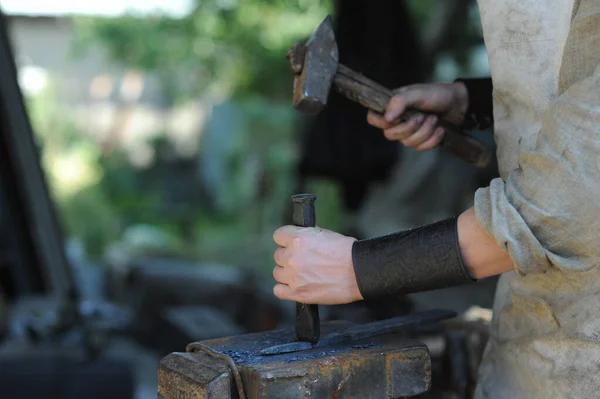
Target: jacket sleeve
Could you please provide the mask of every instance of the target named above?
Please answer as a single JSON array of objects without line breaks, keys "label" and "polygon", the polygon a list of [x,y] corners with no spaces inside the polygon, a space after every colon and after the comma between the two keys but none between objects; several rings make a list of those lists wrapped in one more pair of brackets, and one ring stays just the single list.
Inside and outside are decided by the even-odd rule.
[{"label": "jacket sleeve", "polygon": [[470,129],[487,129],[493,125],[493,84],[491,78],[477,78],[465,79],[461,78],[456,80],[461,82],[465,85],[469,99],[469,105],[465,117],[465,122],[463,127]]},{"label": "jacket sleeve", "polygon": [[552,102],[543,119],[534,149],[519,155],[517,168],[507,175],[506,180],[498,179],[492,181],[489,187],[477,190],[475,197],[475,213],[480,225],[500,246],[508,251],[518,271],[522,274],[542,272],[549,268],[584,271],[597,266],[600,258],[600,66],[596,66],[595,71],[586,78],[573,84]]}]

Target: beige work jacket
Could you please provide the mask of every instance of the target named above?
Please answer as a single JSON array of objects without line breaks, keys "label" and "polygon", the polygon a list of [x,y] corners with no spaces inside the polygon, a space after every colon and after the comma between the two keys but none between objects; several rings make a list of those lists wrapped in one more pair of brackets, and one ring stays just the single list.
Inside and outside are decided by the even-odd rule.
[{"label": "beige work jacket", "polygon": [[478,222],[510,255],[517,269],[501,277],[496,295],[491,340],[486,350],[476,397],[480,399],[509,399],[600,398],[600,0],[478,0],[494,86],[495,135],[501,177],[476,193],[475,208]]}]

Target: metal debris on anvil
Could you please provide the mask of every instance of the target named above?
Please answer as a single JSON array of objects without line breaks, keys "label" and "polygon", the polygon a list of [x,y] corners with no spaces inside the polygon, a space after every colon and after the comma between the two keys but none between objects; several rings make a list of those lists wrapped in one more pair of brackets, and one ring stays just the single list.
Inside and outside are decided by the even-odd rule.
[{"label": "metal debris on anvil", "polygon": [[[431,360],[426,344],[406,339],[402,334],[392,334],[298,352],[272,356],[261,356],[259,351],[263,348],[292,341],[295,334],[290,330],[280,330],[263,333],[252,334],[206,341],[188,345],[187,353],[174,353],[163,358],[159,366],[158,379],[158,390],[160,399],[188,398],[239,398],[236,376],[240,379],[244,396],[249,399],[275,398],[279,399],[294,398],[355,398],[388,399],[414,396],[427,392],[431,386]],[[350,326],[342,322],[323,323],[322,329],[325,334]],[[225,355],[229,362],[220,356]],[[201,348],[209,348],[207,352]]]},{"label": "metal debris on anvil", "polygon": [[441,309],[435,309],[426,311],[419,312],[384,320],[363,324],[356,325],[345,329],[334,331],[322,337],[315,345],[308,342],[298,341],[268,347],[260,351],[260,355],[277,355],[285,353],[289,353],[337,344],[349,343],[364,339],[399,331],[406,328],[412,328],[424,325],[430,325],[437,322],[455,317],[457,312]]}]

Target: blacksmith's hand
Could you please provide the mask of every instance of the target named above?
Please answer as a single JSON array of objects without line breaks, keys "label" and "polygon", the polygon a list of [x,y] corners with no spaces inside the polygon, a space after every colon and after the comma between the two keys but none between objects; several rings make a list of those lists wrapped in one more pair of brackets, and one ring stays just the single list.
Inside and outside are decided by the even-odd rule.
[{"label": "blacksmith's hand", "polygon": [[274,293],[279,299],[311,304],[331,305],[352,303],[363,299],[358,288],[352,260],[352,247],[356,239],[327,230],[319,228],[304,228],[293,226],[283,226],[274,233],[274,240],[279,246],[274,255],[276,265],[273,274],[277,283],[274,288]]},{"label": "blacksmith's hand", "polygon": [[[368,114],[368,121],[371,125],[383,129],[385,137],[392,141],[400,141],[404,146],[414,148],[419,151],[425,151],[435,148],[443,139],[444,131],[438,124],[438,117],[459,127],[464,121],[464,117],[468,108],[468,94],[464,83],[460,82],[448,83],[419,84],[406,86],[394,91],[394,96],[389,103],[387,111],[383,117],[371,111]],[[400,120],[407,109],[416,110],[436,114],[426,117],[421,114],[414,115],[405,121]]]}]

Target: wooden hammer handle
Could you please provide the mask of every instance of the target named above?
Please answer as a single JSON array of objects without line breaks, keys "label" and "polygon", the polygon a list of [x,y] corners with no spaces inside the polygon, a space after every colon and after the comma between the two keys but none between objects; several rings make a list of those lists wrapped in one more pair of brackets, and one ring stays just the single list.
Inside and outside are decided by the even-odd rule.
[{"label": "wooden hammer handle", "polygon": [[[393,95],[392,91],[341,64],[334,78],[333,85],[334,90],[348,98],[380,114],[384,114]],[[440,144],[440,148],[457,156],[469,163],[481,168],[488,166],[492,159],[493,152],[482,143],[455,126],[440,119],[438,125],[445,130],[444,138]],[[422,112],[411,110],[407,110],[403,115],[403,120]],[[426,117],[431,114],[423,113]]]}]

